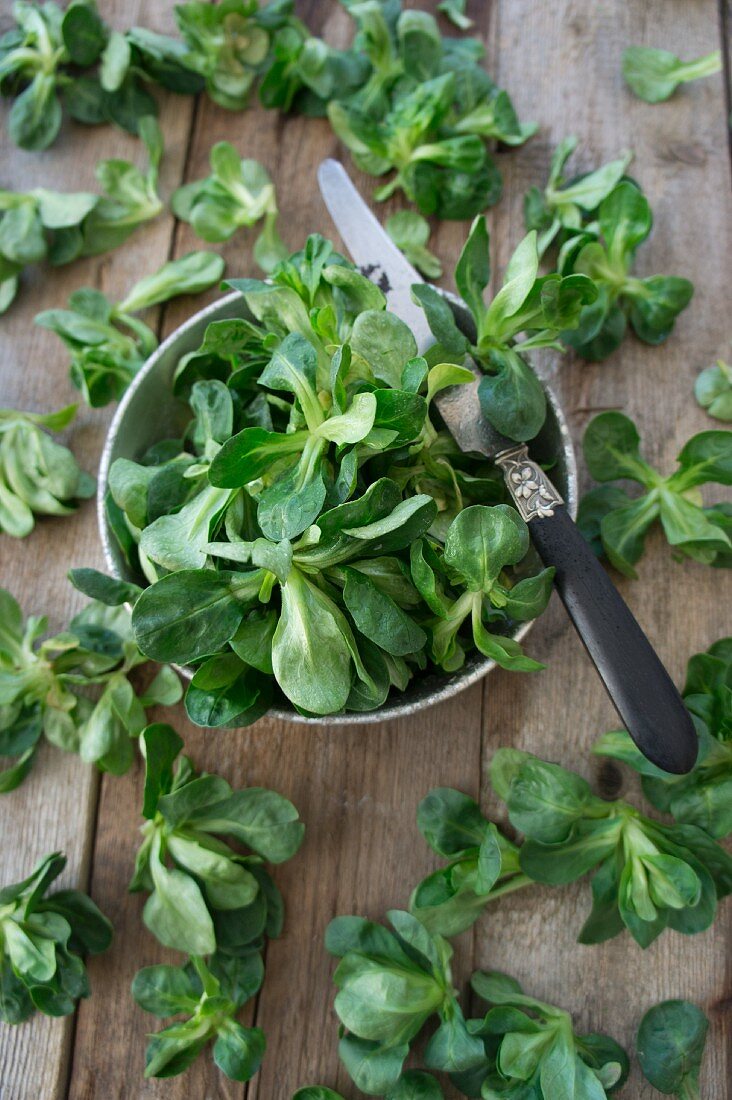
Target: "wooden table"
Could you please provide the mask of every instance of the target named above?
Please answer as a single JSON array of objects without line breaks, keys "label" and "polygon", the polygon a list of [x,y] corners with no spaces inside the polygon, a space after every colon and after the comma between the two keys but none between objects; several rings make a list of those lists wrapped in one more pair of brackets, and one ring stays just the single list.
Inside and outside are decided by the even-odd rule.
[{"label": "wooden table", "polygon": [[[263,720],[250,730],[214,732],[194,728],[181,707],[155,715],[178,726],[197,765],[224,774],[234,786],[269,785],[294,800],[308,828],[300,854],[276,873],[288,906],[285,934],[267,948],[265,983],[251,1014],[267,1034],[268,1051],[262,1070],[248,1088],[228,1081],[205,1055],[183,1078],[143,1082],[145,1032],[156,1023],[131,1002],[129,984],[136,969],[167,957],[141,923],[142,896],[127,894],[140,817],[142,772],[138,765],[124,778],[103,777],[76,759],[46,745],[24,787],[0,800],[0,883],[18,880],[44,853],[61,848],[70,856],[63,882],[87,889],[115,924],[114,946],[89,966],[93,994],[74,1017],[54,1021],[40,1015],[16,1029],[0,1025],[0,1095],[3,1100],[130,1100],[137,1097],[287,1099],[304,1083],[323,1083],[356,1096],[337,1058],[331,963],[322,946],[325,925],[335,914],[358,913],[380,918],[388,908],[406,904],[410,888],[436,864],[414,826],[416,805],[430,787],[449,784],[479,797],[486,808],[498,813],[486,771],[495,748],[514,744],[577,769],[610,793],[627,786],[628,776],[588,754],[594,737],[616,725],[616,717],[556,598],[529,638],[528,650],[547,661],[547,671],[530,677],[497,671],[450,703],[397,723],[325,731]],[[582,143],[573,167],[590,169],[629,147],[636,151],[631,171],[649,196],[657,226],[639,256],[639,273],[676,273],[694,280],[696,296],[668,342],[654,350],[630,338],[605,365],[553,357],[547,368],[562,397],[576,441],[593,410],[622,407],[637,420],[650,460],[668,468],[684,440],[712,424],[690,394],[697,371],[730,350],[729,258],[732,253],[727,122],[729,107],[721,75],[686,88],[666,104],[651,106],[634,99],[621,83],[620,52],[631,43],[665,47],[689,58],[720,44],[720,19],[715,0],[473,0],[469,7],[487,47],[489,72],[512,94],[523,119],[537,118],[541,130],[523,149],[499,154],[506,194],[490,215],[494,267],[500,271],[523,233],[522,197],[529,185],[545,181],[551,151],[560,138],[575,132]],[[569,1008],[581,1029],[607,1031],[630,1047],[642,1012],[663,997],[688,997],[702,1004],[712,1023],[703,1078],[703,1097],[721,1100],[732,1077],[730,1048],[729,901],[711,930],[691,938],[668,932],[644,952],[626,934],[601,947],[581,947],[574,942],[590,900],[587,882],[569,888],[533,888],[502,900],[457,942],[455,973],[461,989],[475,967],[498,967],[517,975],[531,993]],[[265,163],[277,183],[285,241],[299,248],[307,231],[333,232],[314,180],[319,160],[342,151],[325,121],[276,116],[257,107],[235,115],[202,100],[161,97],[161,118],[166,144],[161,187],[167,197],[178,183],[207,175],[209,148],[224,137]],[[0,324],[1,405],[47,411],[75,399],[57,338],[31,324],[37,311],[62,304],[74,288],[91,284],[116,297],[165,260],[202,245],[167,213],[113,253],[60,270],[34,269],[25,274],[19,299]],[[652,538],[637,581],[621,588],[679,683],[689,656],[729,631],[729,578],[702,565],[674,563],[660,539]],[[26,541],[0,538],[1,579],[29,613],[47,613],[53,629],[61,628],[82,601],[64,578],[69,566],[103,566],[93,502],[71,518],[41,521]],[[94,189],[93,166],[103,156],[142,157],[138,143],[114,129],[66,125],[55,147],[41,154],[19,152],[2,132],[2,185],[13,188]],[[113,25],[173,29],[172,2],[108,0],[99,6]],[[95,469],[112,410],[82,410],[67,438],[87,470]],[[349,41],[349,19],[333,0],[310,0],[300,13],[335,45]],[[244,231],[222,248],[231,275],[255,274],[250,237]],[[466,233],[465,224],[436,225],[432,243],[449,271]],[[156,318],[161,334],[169,333],[202,301],[173,303]],[[635,1068],[623,1096],[657,1097]],[[372,181],[357,177],[364,194],[371,194]]]}]

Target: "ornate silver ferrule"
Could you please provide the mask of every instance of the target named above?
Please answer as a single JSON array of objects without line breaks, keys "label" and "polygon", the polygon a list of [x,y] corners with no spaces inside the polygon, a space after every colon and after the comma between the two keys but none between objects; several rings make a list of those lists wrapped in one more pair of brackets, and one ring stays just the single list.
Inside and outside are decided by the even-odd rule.
[{"label": "ornate silver ferrule", "polygon": [[527,523],[536,517],[553,517],[555,507],[564,503],[563,499],[539,465],[530,458],[525,444],[519,444],[501,452],[495,457],[495,461],[503,470],[506,483],[516,506],[522,517]]}]

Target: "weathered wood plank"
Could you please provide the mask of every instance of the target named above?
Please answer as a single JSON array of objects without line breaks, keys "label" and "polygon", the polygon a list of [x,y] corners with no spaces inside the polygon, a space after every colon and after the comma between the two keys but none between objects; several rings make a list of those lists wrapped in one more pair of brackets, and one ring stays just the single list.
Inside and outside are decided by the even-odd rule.
[{"label": "weathered wood plank", "polygon": [[[721,76],[687,86],[666,104],[652,106],[635,99],[621,82],[621,50],[633,43],[667,48],[685,57],[705,53],[719,44],[715,5],[647,2],[583,4],[574,0],[542,5],[512,1],[497,3],[497,80],[512,92],[522,117],[536,117],[542,126],[539,135],[517,154],[505,158],[506,193],[494,216],[494,244],[503,265],[522,234],[521,196],[530,185],[544,181],[555,142],[573,132],[581,138],[575,170],[593,167],[631,146],[636,153],[630,170],[648,194],[655,216],[654,235],[639,251],[638,272],[683,274],[696,284],[695,298],[669,341],[654,350],[629,337],[610,361],[598,365],[553,357],[545,364],[563,396],[577,442],[594,408],[617,406],[637,420],[649,459],[670,470],[680,445],[695,432],[717,426],[696,406],[691,393],[696,372],[725,350],[729,337],[728,311],[719,275],[728,265],[731,225],[724,103]],[[589,885],[535,890],[503,899],[480,925],[476,936],[478,965],[513,972],[533,993],[571,1009],[581,1029],[606,1030],[632,1050],[640,1017],[649,1006],[668,997],[688,997],[703,1005],[712,1022],[702,1094],[724,1096],[729,1079],[729,971],[725,978],[725,946],[729,943],[730,909],[724,902],[716,925],[703,935],[687,938],[668,932],[644,953],[627,935],[600,947],[579,947],[574,940],[589,909]],[[486,805],[498,809],[487,783],[487,768],[495,748],[510,743],[567,765],[590,777],[612,780],[620,774],[589,755],[591,741],[618,722],[558,602],[534,629],[531,650],[548,662],[547,671],[522,683],[521,692],[512,676],[498,672],[485,681],[486,732],[483,788]],[[620,587],[679,683],[688,657],[729,631],[729,577],[703,566],[673,563],[661,538],[652,538],[637,582],[621,582]],[[657,1095],[635,1069],[626,1091],[639,1100]]]},{"label": "weathered wood plank", "polygon": [[[337,1021],[332,1006],[334,991],[331,978],[335,963],[324,951],[323,938],[327,924],[333,916],[353,913],[380,920],[390,908],[406,908],[411,888],[433,867],[433,857],[416,829],[416,805],[432,786],[447,785],[476,793],[480,742],[480,689],[474,687],[452,702],[426,711],[422,716],[381,726],[314,731],[290,730],[278,762],[265,746],[260,765],[271,783],[287,783],[307,825],[307,838],[301,854],[278,872],[289,909],[284,937],[269,946],[265,984],[258,1003],[257,1022],[267,1034],[269,1056],[247,1094],[251,1099],[290,1098],[297,1087],[307,1084],[328,1084],[348,1098],[359,1096],[337,1059]],[[467,933],[456,955],[455,974],[468,971],[472,937]]]},{"label": "weathered wood plank", "polygon": [[[729,0],[719,0],[719,18],[722,56],[723,64],[723,76],[725,85],[726,101],[726,111],[728,119],[732,110],[732,6]],[[729,140],[730,136],[728,130],[728,144],[731,162],[732,162],[732,145]]]},{"label": "weathered wood plank", "polygon": [[[146,894],[129,894],[126,890],[134,869],[134,855],[138,848],[143,772],[140,762],[122,779],[103,778],[94,851],[92,886],[94,897],[114,921],[116,933],[112,948],[105,956],[90,961],[90,975],[96,981],[94,998],[80,1007],[69,1092],[72,1100],[93,1100],[102,1095],[125,1100],[131,1096],[149,1098],[219,1097],[223,1100],[231,1100],[242,1095],[242,1087],[227,1080],[215,1067],[208,1056],[201,1057],[185,1075],[173,1080],[143,1081],[147,1032],[159,1031],[162,1023],[137,1007],[130,996],[130,984],[138,968],[157,963],[181,963],[181,956],[162,948],[145,928],[141,916]],[[172,722],[186,740],[186,751],[199,767],[225,775],[234,784],[245,785],[248,778],[243,764],[249,757],[246,731],[229,731],[223,735],[197,730],[174,710],[160,708],[153,720]]]},{"label": "weathered wood plank", "polygon": [[[66,352],[54,335],[33,325],[33,316],[42,309],[64,306],[71,291],[88,284],[120,297],[136,279],[167,259],[173,219],[166,215],[146,227],[112,254],[78,262],[66,268],[37,267],[25,272],[16,302],[0,320],[0,405],[48,412],[79,398],[68,377]],[[69,865],[60,883],[87,888],[98,786],[97,774],[74,757],[44,746],[32,774],[20,789],[0,798],[0,835],[3,841],[0,862],[0,883],[19,880],[47,852],[62,848],[69,855]],[[48,614],[50,630],[60,630],[83,602],[65,579],[71,565],[102,565],[93,500],[88,502],[72,518],[40,519],[30,538],[21,541],[0,535],[1,583],[19,599],[26,613]],[[67,122],[55,146],[42,153],[25,153],[11,144],[7,134],[7,108],[3,106],[0,127],[0,158],[3,186],[20,190],[42,185],[60,190],[98,190],[93,168],[100,159],[118,156],[143,162],[140,142],[110,127],[89,128]],[[35,1097],[51,1100],[65,1096],[74,1023],[72,1018],[53,1020],[38,1014],[27,1024],[13,1028],[0,1024],[0,1096],[5,1100]],[[191,105],[171,98],[163,104],[161,121],[168,139],[161,184],[165,191],[180,179]],[[112,409],[92,411],[82,405],[77,421],[64,436],[84,468],[94,473]],[[151,3],[114,1],[104,5],[104,16],[121,28],[138,22],[162,29],[171,19],[160,19]],[[103,970],[91,977],[96,995],[104,981]]]},{"label": "weathered wood plank", "polygon": [[[186,168],[186,182],[200,179],[210,174],[209,154],[213,145],[220,141],[230,141],[244,157],[256,158],[264,165],[275,182],[280,213],[278,229],[286,245],[293,250],[302,247],[309,233],[318,232],[334,240],[333,226],[317,189],[316,171],[322,159],[336,154],[339,146],[327,120],[283,115],[273,111],[265,111],[255,99],[248,110],[236,113],[222,110],[204,96],[199,105]],[[255,227],[237,232],[229,241],[215,247],[226,260],[226,277],[263,277],[254,260],[252,250],[259,229]],[[317,33],[321,33],[336,46],[348,43],[349,16],[338,6],[312,3],[298,6],[298,12]],[[203,246],[190,225],[178,223],[176,237],[176,253],[181,254]],[[188,316],[185,304],[173,302],[166,307],[165,332],[170,332]],[[369,177],[359,176],[368,189]],[[213,300],[217,293],[211,290],[208,297]]]}]

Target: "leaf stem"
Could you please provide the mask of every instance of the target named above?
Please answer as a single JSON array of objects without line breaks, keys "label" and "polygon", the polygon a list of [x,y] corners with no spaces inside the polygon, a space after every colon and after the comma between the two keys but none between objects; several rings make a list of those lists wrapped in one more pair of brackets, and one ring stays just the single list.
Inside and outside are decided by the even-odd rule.
[{"label": "leaf stem", "polygon": [[698,1082],[695,1075],[686,1075],[682,1081],[679,1089],[678,1096],[679,1100],[701,1100],[701,1095]]},{"label": "leaf stem", "polygon": [[683,81],[686,82],[715,74],[721,70],[722,66],[721,53],[718,49],[692,61],[685,63],[677,69],[676,75]]},{"label": "leaf stem", "polygon": [[526,886],[535,884],[533,880],[526,874],[521,873],[515,875],[500,885],[491,889],[488,900],[492,901],[502,896],[506,895]]}]

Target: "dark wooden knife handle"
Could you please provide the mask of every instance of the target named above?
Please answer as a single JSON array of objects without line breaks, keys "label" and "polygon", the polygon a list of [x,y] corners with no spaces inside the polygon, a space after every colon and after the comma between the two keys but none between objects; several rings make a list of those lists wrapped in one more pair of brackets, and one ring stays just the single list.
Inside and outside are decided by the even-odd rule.
[{"label": "dark wooden knife handle", "polygon": [[533,516],[528,525],[533,542],[545,565],[556,568],[555,585],[568,613],[629,733],[642,753],[659,768],[675,774],[687,773],[694,767],[698,750],[698,739],[693,723],[673,682],[642,629],[568,513],[565,504],[557,504],[551,516]]}]

